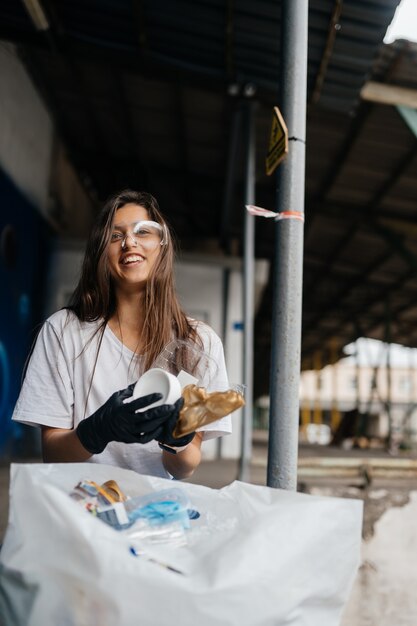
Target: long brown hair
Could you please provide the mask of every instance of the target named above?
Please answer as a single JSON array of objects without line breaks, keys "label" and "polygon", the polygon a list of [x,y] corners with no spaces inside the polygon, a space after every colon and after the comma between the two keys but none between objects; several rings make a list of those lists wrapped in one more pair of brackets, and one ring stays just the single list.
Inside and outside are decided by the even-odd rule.
[{"label": "long brown hair", "polygon": [[175,292],[173,275],[174,249],[172,237],[167,224],[160,211],[157,200],[147,192],[125,190],[109,198],[103,207],[90,234],[87,244],[79,282],[71,298],[68,308],[74,312],[80,320],[89,322],[101,320],[98,330],[103,332],[108,321],[116,311],[117,305],[112,277],[108,266],[107,253],[116,211],[128,203],[142,206],[147,210],[150,219],[162,224],[167,242],[163,245],[146,283],[143,302],[144,312],[144,323],[142,331],[144,361],[142,365],[144,371],[151,366],[167,344],[174,339],[189,340],[202,348],[202,342],[196,330],[190,323],[180,305]]}]

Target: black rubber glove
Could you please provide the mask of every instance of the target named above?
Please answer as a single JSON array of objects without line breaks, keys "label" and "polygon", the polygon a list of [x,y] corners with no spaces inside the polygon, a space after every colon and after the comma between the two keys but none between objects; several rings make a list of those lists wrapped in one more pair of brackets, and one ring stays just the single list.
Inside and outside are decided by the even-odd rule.
[{"label": "black rubber glove", "polygon": [[136,413],[137,410],[145,407],[161,399],[161,394],[156,393],[141,397],[130,402],[124,403],[125,399],[131,397],[135,382],[125,389],[114,393],[94,414],[80,422],[75,430],[83,446],[93,454],[101,453],[110,441],[129,443],[145,443],[159,436],[162,431],[162,426],[172,412],[172,405],[161,405]]},{"label": "black rubber glove", "polygon": [[191,442],[194,437],[195,432],[189,434],[179,438],[175,438],[172,434],[178,420],[180,411],[184,403],[184,399],[180,398],[171,408],[173,408],[172,413],[168,419],[164,422],[160,435],[155,437],[159,443],[161,448],[175,454],[177,452],[172,448],[185,446]]}]

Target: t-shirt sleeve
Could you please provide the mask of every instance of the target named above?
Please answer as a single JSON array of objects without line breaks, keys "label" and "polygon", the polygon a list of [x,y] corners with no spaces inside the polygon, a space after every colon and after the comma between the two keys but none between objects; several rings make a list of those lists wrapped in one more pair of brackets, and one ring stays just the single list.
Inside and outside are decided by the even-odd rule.
[{"label": "t-shirt sleeve", "polygon": [[[203,341],[204,349],[209,358],[210,363],[203,378],[202,386],[209,392],[220,391],[225,391],[229,389],[229,384],[225,361],[224,351],[222,343],[217,334],[210,328],[205,325],[200,331],[200,335]],[[197,430],[204,432],[203,440],[206,440],[232,433],[232,422],[231,415],[230,414]]]},{"label": "t-shirt sleeve", "polygon": [[16,404],[12,419],[27,424],[48,426],[69,429],[73,427],[73,411],[74,397],[69,365],[72,358],[67,353],[64,343],[63,331],[55,328],[51,322],[47,320],[44,324],[37,338],[27,369],[18,400]]}]

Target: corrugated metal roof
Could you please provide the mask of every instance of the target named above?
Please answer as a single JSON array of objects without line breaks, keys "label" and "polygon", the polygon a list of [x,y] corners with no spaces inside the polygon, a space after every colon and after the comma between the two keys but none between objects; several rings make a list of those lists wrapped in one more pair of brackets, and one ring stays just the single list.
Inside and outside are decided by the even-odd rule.
[{"label": "corrugated metal roof", "polygon": [[[98,1],[94,0],[62,0],[58,3],[44,3],[57,34],[68,48],[90,50],[96,47],[96,54],[106,51],[120,55],[118,59],[136,63],[136,69],[140,71],[141,63],[162,65],[173,70],[196,73],[203,85],[205,79],[225,84],[231,81],[255,83],[265,98],[275,98],[278,91],[281,2],[276,0],[205,0],[147,0],[133,3],[129,0]],[[341,111],[350,111],[357,101],[359,88],[395,10],[399,0],[364,1],[360,0],[309,0],[309,49],[308,82],[310,92],[314,90],[327,44],[331,53],[325,76],[321,98],[322,104]],[[34,30],[21,2],[11,2],[2,2],[0,35],[22,40],[36,41]],[[332,25],[332,16],[338,19]]]}]

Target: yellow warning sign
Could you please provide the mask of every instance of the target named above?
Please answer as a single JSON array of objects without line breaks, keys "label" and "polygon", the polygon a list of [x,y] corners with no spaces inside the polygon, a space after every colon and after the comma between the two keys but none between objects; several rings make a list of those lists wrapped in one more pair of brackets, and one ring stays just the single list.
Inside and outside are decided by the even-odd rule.
[{"label": "yellow warning sign", "polygon": [[266,159],[266,174],[269,175],[275,170],[278,165],[285,157],[288,152],[288,129],[280,112],[278,107],[274,107],[268,152]]}]

